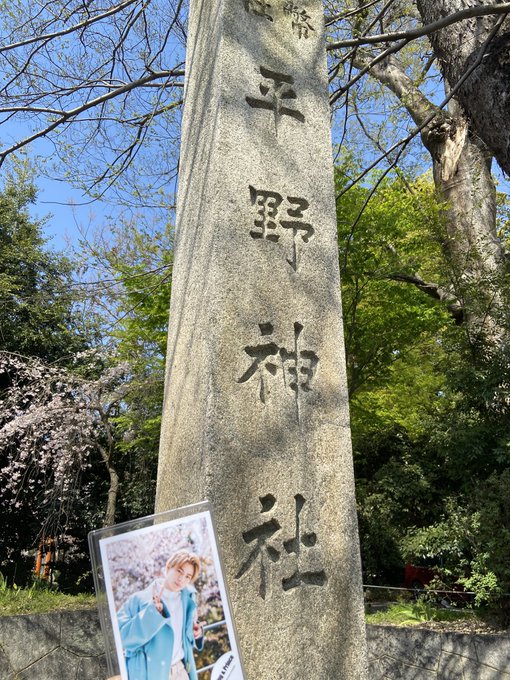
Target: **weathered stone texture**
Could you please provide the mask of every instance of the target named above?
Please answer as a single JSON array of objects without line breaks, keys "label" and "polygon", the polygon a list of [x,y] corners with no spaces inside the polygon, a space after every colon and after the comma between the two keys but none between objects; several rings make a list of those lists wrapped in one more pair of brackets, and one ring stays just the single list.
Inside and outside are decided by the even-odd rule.
[{"label": "weathered stone texture", "polygon": [[103,680],[108,676],[102,637],[97,612],[92,610],[29,616],[0,617],[0,680]]},{"label": "weathered stone texture", "polygon": [[29,666],[25,669],[19,670],[12,680],[35,680],[35,678],[52,678],[52,680],[70,680],[76,678],[76,658],[68,652],[61,648],[57,648],[50,653],[42,657]]},{"label": "weathered stone texture", "polygon": [[510,638],[505,636],[476,636],[454,633],[438,633],[426,630],[386,626],[367,626],[367,639],[369,651],[369,680],[501,680],[510,679]]},{"label": "weathered stone texture", "polygon": [[[367,630],[370,680],[504,680],[510,678],[510,638],[506,636],[475,636],[452,633],[442,633],[398,627],[368,625]],[[107,679],[107,669],[97,613],[93,611],[81,611],[72,613],[25,617],[0,617],[0,680],[103,680]],[[74,654],[59,645],[49,654],[34,662],[30,651],[33,639],[39,640],[39,650],[50,649],[60,634],[61,624],[66,620],[67,634],[74,642]],[[17,663],[25,655],[30,664],[14,673],[13,660]],[[421,664],[430,665],[431,658],[437,658],[437,665],[433,671]],[[416,654],[418,638],[420,650],[428,650],[426,654]],[[472,657],[476,644],[477,658]],[[8,646],[9,656],[2,651]],[[305,676],[296,675],[296,680]]]},{"label": "weathered stone texture", "polygon": [[191,2],[168,357],[156,509],[160,511],[208,499],[214,509],[248,680],[328,679],[359,680],[366,677],[365,640],[342,327],[330,123],[321,0],[271,0],[195,0]]},{"label": "weathered stone texture", "polygon": [[[0,617],[0,643],[14,672],[18,672],[46,656],[59,647],[60,639],[60,615],[53,615],[49,614],[36,617],[25,616],[11,617]],[[19,645],[20,640],[30,640],[30,644]]]}]

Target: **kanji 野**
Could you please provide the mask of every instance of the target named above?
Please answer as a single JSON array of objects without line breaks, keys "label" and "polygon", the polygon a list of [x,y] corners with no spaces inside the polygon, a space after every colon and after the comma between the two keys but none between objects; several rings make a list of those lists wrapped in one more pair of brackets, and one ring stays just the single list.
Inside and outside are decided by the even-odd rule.
[{"label": "kanji \u91ce", "polygon": [[258,228],[255,230],[251,230],[250,235],[255,239],[264,239],[276,242],[281,238],[276,232],[277,226],[275,219],[278,214],[278,209],[283,200],[282,195],[276,192],[256,189],[250,185],[249,187],[251,200],[252,204],[257,206],[259,218],[254,221],[254,225]]},{"label": "kanji \u91ce", "polygon": [[285,219],[279,219],[279,209],[283,202],[283,196],[278,192],[257,189],[249,185],[251,203],[258,208],[257,213],[258,217],[254,222],[255,229],[250,230],[251,237],[255,239],[264,239],[275,242],[280,240],[279,229],[288,230],[293,236],[292,257],[286,260],[295,272],[298,268],[298,246],[300,242],[308,244],[315,231],[311,224],[303,221],[304,211],[308,209],[309,203],[305,198],[287,196],[287,203],[291,206],[287,209]]},{"label": "kanji \u91ce", "polygon": [[297,206],[296,208],[288,209],[287,214],[294,220],[280,220],[281,228],[292,230],[293,238],[293,253],[292,260],[286,259],[295,271],[297,271],[298,259],[298,234],[304,243],[308,243],[311,237],[314,233],[314,229],[311,224],[300,221],[303,217],[303,212],[309,207],[309,203],[305,199],[297,197],[288,197],[288,202]]}]

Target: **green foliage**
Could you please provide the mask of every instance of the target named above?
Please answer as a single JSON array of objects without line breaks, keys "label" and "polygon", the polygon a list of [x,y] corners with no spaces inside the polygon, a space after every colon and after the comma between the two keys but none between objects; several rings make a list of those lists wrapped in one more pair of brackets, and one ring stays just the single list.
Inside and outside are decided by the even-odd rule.
[{"label": "green foliage", "polygon": [[508,493],[510,481],[510,423],[508,417],[508,389],[504,376],[508,372],[505,348],[487,359],[457,348],[457,353],[452,352],[447,377],[453,396],[451,408],[433,422],[428,443],[428,451],[440,451],[442,455],[442,469],[445,500],[441,505],[436,504],[437,519],[433,522],[410,528],[402,541],[405,554],[442,556],[444,561],[443,577],[463,584],[465,588],[474,592],[476,603],[497,606],[506,613],[510,608],[510,599],[505,593],[510,593],[510,568],[507,561],[510,548],[510,503]]},{"label": "green foliage", "polygon": [[77,298],[71,284],[72,264],[68,259],[47,249],[42,234],[43,222],[31,219],[28,207],[35,202],[36,190],[29,172],[23,166],[16,175],[8,177],[0,196],[0,328],[0,349],[27,355],[36,356],[52,361],[84,349],[86,345],[86,330],[82,328],[76,308]]},{"label": "green foliage", "polygon": [[415,602],[403,602],[392,605],[385,611],[370,613],[366,614],[366,621],[370,624],[386,624],[408,626],[418,625],[423,622],[434,621],[444,622],[445,621],[454,621],[472,618],[473,614],[469,611],[447,609],[436,606],[421,598]]},{"label": "green foliage", "polygon": [[459,583],[466,590],[475,593],[474,602],[476,606],[486,605],[499,607],[505,612],[510,604],[507,594],[510,589],[510,568],[508,562],[510,547],[510,502],[508,498],[508,491],[510,480],[510,469],[500,474],[494,473],[486,480],[478,484],[476,489],[467,486],[469,492],[446,500],[442,517],[437,522],[421,527],[410,527],[401,540],[402,554],[407,558],[439,557],[443,563],[439,573],[441,582],[438,586],[450,588]]},{"label": "green foliage", "polygon": [[470,564],[469,576],[460,580],[466,588],[476,593],[476,603],[500,606],[507,621],[510,621],[510,564],[508,558],[510,551],[510,499],[508,491],[510,487],[510,467],[499,473],[495,472],[479,485],[468,505],[468,511],[475,519],[469,536],[473,557]]},{"label": "green foliage", "polygon": [[470,485],[476,480],[484,480],[494,472],[502,472],[510,466],[510,437],[509,404],[508,400],[509,388],[506,378],[509,372],[510,360],[508,349],[503,347],[498,351],[493,351],[487,356],[473,355],[468,346],[450,343],[449,365],[446,369],[448,382],[451,390],[453,406],[437,424],[431,440],[432,445],[443,447],[449,472],[458,476],[460,485]]},{"label": "green foliage", "polygon": [[124,454],[125,470],[123,494],[120,502],[127,516],[140,516],[154,511],[155,484],[163,399],[166,347],[170,299],[173,253],[169,224],[164,229],[148,232],[138,228],[128,229],[129,248],[122,253],[121,257],[110,261],[123,281],[124,293],[122,304],[123,315],[113,332],[118,354],[129,361],[133,369],[130,389],[125,400],[125,410],[117,420],[117,425],[123,433],[119,446],[120,452]]},{"label": "green foliage", "polygon": [[[430,182],[426,178],[410,183],[403,180],[386,181],[365,207],[369,191],[362,187],[354,187],[338,201],[339,238],[347,364],[361,540],[365,582],[401,583],[404,562],[400,544],[402,531],[418,522],[427,521],[437,496],[434,483],[439,475],[434,464],[424,458],[429,420],[448,409],[444,372],[441,363],[444,353],[440,340],[452,322],[446,310],[416,286],[406,281],[406,277],[437,281],[442,276],[444,264],[435,232],[441,219]],[[345,174],[338,172],[337,186],[340,191],[345,183]]]},{"label": "green foliage", "polygon": [[460,498],[448,498],[445,503],[445,510],[440,520],[430,525],[419,527],[411,526],[402,540],[402,546],[405,559],[441,557],[443,562],[443,573],[447,572],[459,565],[469,549],[469,537],[472,533],[473,529],[478,523],[478,516],[468,514],[460,504]]},{"label": "green foliage", "polygon": [[96,606],[96,599],[94,595],[84,594],[73,596],[61,593],[43,581],[35,581],[28,587],[19,587],[14,583],[11,587],[0,573],[0,611],[2,616],[7,616],[48,613],[67,610],[91,608]]},{"label": "green foliage", "polygon": [[98,289],[96,303],[105,318],[105,330],[113,347],[116,360],[128,362],[130,367],[129,388],[124,395],[122,407],[114,419],[118,442],[116,446],[119,473],[121,477],[121,493],[119,499],[119,519],[128,519],[153,512],[157,461],[163,397],[165,361],[173,255],[171,227],[167,224],[145,223],[142,216],[121,222],[95,234],[91,243],[83,239],[81,245],[83,258],[89,271],[89,276],[96,280],[107,280],[108,284]]},{"label": "green foliage", "polygon": [[[454,275],[441,249],[444,230],[441,213],[428,178],[408,182],[401,179],[383,182],[366,207],[367,189],[357,186],[338,201],[339,237],[347,360],[361,544],[365,583],[401,585],[404,562],[409,558],[434,557],[442,559],[441,579],[444,587],[460,583],[476,592],[476,603],[505,604],[502,592],[510,592],[510,574],[507,557],[510,549],[507,490],[510,482],[510,423],[508,417],[508,392],[509,356],[506,348],[480,348],[464,328],[455,324],[445,305],[412,282],[421,281],[446,290]],[[345,173],[337,173],[338,191],[345,185]]]},{"label": "green foliage", "polygon": [[[365,207],[370,192],[362,187],[354,187],[338,201],[337,209],[346,349],[350,392],[354,409],[363,407],[363,398],[359,402],[356,395],[359,390],[375,395],[377,386],[383,390],[378,402],[388,400],[388,385],[399,379],[402,389],[392,389],[390,408],[395,404],[397,409],[409,402],[406,393],[421,377],[425,390],[414,390],[425,402],[438,387],[439,382],[430,359],[438,349],[432,345],[451,322],[449,315],[435,300],[404,279],[417,276],[426,281],[438,281],[444,266],[440,247],[435,234],[441,220],[439,209],[430,183],[424,178],[411,184],[399,179],[383,184]],[[346,174],[337,172],[337,189],[341,191],[346,182]],[[380,418],[385,419],[384,409],[379,408]],[[402,370],[412,373],[406,379]],[[403,400],[394,404],[401,394]],[[393,416],[389,415],[387,420],[394,422]],[[409,351],[414,354],[407,360]]]},{"label": "green foliage", "polygon": [[473,569],[472,576],[459,579],[459,583],[463,585],[465,589],[475,593],[475,597],[474,602],[476,606],[487,605],[496,605],[500,599],[502,594],[502,589],[499,581],[494,572],[487,570],[487,563],[489,556],[486,552],[485,554],[477,555],[477,559],[473,561],[471,565]]}]

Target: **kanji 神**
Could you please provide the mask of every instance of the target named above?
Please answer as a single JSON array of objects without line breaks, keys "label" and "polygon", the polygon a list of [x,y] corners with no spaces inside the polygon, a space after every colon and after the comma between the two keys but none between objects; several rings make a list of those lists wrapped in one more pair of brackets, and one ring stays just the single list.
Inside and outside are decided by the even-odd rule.
[{"label": "kanji \u795e", "polygon": [[269,543],[282,528],[277,519],[272,516],[276,503],[276,499],[272,494],[258,498],[262,506],[261,514],[265,516],[263,521],[241,534],[246,545],[255,544],[234,578],[239,579],[249,572],[256,562],[260,560],[260,575],[259,594],[264,600],[268,594],[269,570],[270,566],[288,557],[294,556],[295,566],[293,573],[288,577],[282,579],[281,583],[283,591],[289,591],[301,585],[318,586],[324,586],[327,582],[327,576],[324,570],[301,569],[301,557],[304,550],[315,548],[318,540],[315,531],[305,531],[302,526],[301,513],[306,502],[305,498],[300,494],[295,495],[295,531],[293,537],[283,541],[283,551]]},{"label": "kanji \u795e", "polygon": [[306,121],[304,115],[297,109],[287,105],[287,100],[296,100],[297,96],[296,91],[291,87],[294,83],[294,78],[289,75],[273,71],[262,66],[260,66],[260,73],[265,80],[259,84],[259,90],[263,98],[246,96],[246,101],[251,107],[273,111],[275,122],[276,133],[277,132],[280,119],[284,116],[288,116],[302,122]]},{"label": "kanji \u795e", "polygon": [[292,350],[288,350],[284,348],[280,348],[280,354],[284,368],[284,374],[288,387],[292,390],[297,393],[302,390],[307,392],[311,391],[311,382],[315,374],[316,368],[319,361],[318,356],[312,351],[300,349],[300,336],[303,329],[302,325],[296,322],[294,325],[294,346]]},{"label": "kanji \u795e", "polygon": [[245,347],[245,353],[254,360],[237,382],[244,383],[255,377],[259,382],[259,399],[265,404],[270,391],[268,382],[277,375],[280,368],[280,374],[286,388],[291,389],[298,397],[301,391],[308,392],[312,390],[311,384],[316,372],[319,359],[316,353],[310,350],[301,348],[300,336],[304,327],[297,321],[294,325],[294,337],[291,349],[278,345],[268,337],[272,335],[274,331],[273,325],[269,323],[259,325],[261,336],[267,337],[268,342],[261,342],[257,345]]},{"label": "kanji \u795e", "polygon": [[309,32],[315,30],[310,22],[311,18],[307,13],[305,9],[303,9],[291,2],[286,2],[284,6],[284,13],[291,17],[293,30],[296,32],[299,38],[309,38]]},{"label": "kanji \u795e", "polygon": [[267,19],[272,22],[273,18],[271,12],[272,6],[268,3],[263,0],[245,0],[245,7],[247,11],[259,16],[263,17]]},{"label": "kanji \u795e", "polygon": [[283,196],[276,192],[257,189],[250,185],[249,187],[251,203],[258,208],[257,213],[258,217],[254,222],[255,229],[250,230],[251,237],[255,239],[264,239],[276,242],[280,240],[279,228],[289,231],[292,235],[292,257],[287,259],[288,263],[296,272],[298,268],[299,252],[299,243],[308,244],[315,231],[311,224],[303,221],[304,211],[308,209],[309,203],[305,198],[287,196],[287,203],[291,206],[286,209],[285,219],[279,219],[279,209],[283,201]]}]

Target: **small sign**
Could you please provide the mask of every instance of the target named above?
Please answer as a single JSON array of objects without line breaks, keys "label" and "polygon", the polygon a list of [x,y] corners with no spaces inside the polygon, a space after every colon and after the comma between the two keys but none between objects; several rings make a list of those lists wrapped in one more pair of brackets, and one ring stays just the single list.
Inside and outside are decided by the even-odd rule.
[{"label": "small sign", "polygon": [[205,502],[94,531],[88,535],[101,624],[104,638],[109,676],[127,680],[245,680],[210,505]]}]

